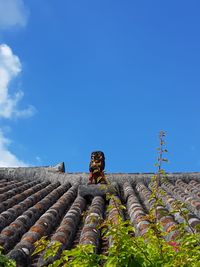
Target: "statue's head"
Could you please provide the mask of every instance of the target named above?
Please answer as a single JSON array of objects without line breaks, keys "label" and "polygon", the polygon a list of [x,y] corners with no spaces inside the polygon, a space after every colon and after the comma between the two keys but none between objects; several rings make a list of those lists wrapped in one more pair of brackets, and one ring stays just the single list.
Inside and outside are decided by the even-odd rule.
[{"label": "statue's head", "polygon": [[95,151],[91,153],[91,161],[102,161],[103,160],[104,162],[105,158],[104,153],[101,151]]}]

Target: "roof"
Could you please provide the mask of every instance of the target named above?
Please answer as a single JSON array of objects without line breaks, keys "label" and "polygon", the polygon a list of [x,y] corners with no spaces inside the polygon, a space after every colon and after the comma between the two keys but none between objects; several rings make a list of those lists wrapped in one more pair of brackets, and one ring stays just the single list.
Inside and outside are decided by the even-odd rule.
[{"label": "roof", "polygon": [[[122,216],[129,218],[136,230],[136,235],[143,235],[149,226],[145,216],[151,208],[154,203],[150,200],[151,190],[149,183],[152,174],[148,173],[128,173],[106,174],[111,184],[102,190],[99,185],[87,185],[88,179],[88,173],[65,173],[64,164],[61,163],[55,166],[45,167],[0,168],[0,244],[5,248],[5,254],[16,260],[19,266],[44,266],[43,258],[39,257],[32,258],[31,255],[34,249],[34,243],[43,236],[48,236],[52,242],[57,241],[62,243],[61,249],[69,249],[79,244],[93,244],[98,252],[106,251],[109,243],[102,242],[99,231],[95,229],[100,219],[103,220],[107,217],[114,219],[118,210],[114,208],[109,211],[109,213],[105,213],[105,209],[108,204],[105,198],[105,192],[115,189],[116,195],[120,202],[126,206],[127,210]],[[160,215],[159,219],[167,233],[166,239],[171,240],[176,236],[176,232],[172,227],[184,220],[178,211],[173,218],[169,213],[172,209],[174,201],[178,199],[184,203],[189,211],[189,224],[193,228],[200,223],[200,172],[195,173],[168,173],[168,179],[161,185],[167,194],[161,197],[164,204],[158,207],[158,211]],[[87,209],[87,215],[85,219],[81,213]],[[96,217],[91,226],[90,216]]]}]

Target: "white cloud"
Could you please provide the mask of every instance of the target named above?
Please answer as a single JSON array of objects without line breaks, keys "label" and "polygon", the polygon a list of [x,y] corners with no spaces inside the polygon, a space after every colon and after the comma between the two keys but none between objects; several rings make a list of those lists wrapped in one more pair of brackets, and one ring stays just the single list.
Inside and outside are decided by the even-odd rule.
[{"label": "white cloud", "polygon": [[8,147],[11,141],[4,136],[2,131],[0,129],[0,167],[24,167],[28,165],[24,162],[20,160],[10,151],[9,151]]},{"label": "white cloud", "polygon": [[34,114],[35,110],[34,106],[29,106],[29,107],[23,110],[18,109],[18,105],[19,101],[23,98],[23,94],[24,95],[22,91],[17,91],[14,95],[10,95],[9,92],[9,86],[11,81],[21,73],[22,67],[19,59],[18,56],[14,55],[10,47],[5,44],[1,44],[3,45],[0,45],[0,118],[4,118],[8,119],[20,117],[28,117]]},{"label": "white cloud", "polygon": [[4,29],[2,30],[8,29],[12,27],[22,27],[26,26],[27,22],[28,15],[28,11],[25,7],[23,0],[0,0],[0,29]]},{"label": "white cloud", "polygon": [[[19,109],[19,103],[24,95],[23,91],[15,91],[15,93],[11,93],[10,86],[11,82],[21,73],[22,69],[21,63],[19,57],[13,54],[12,49],[8,45],[4,44],[0,45],[0,119],[8,119],[29,117],[35,113],[35,109],[32,105],[25,109]],[[26,26],[29,13],[24,4],[24,0],[0,0],[0,30],[7,30],[20,27],[24,27]],[[3,130],[3,126],[1,126],[0,131],[0,167],[24,167],[28,165],[25,162],[17,158],[17,156],[10,151],[9,146],[11,142],[8,138],[6,138]],[[8,128],[4,126],[4,130]]]}]

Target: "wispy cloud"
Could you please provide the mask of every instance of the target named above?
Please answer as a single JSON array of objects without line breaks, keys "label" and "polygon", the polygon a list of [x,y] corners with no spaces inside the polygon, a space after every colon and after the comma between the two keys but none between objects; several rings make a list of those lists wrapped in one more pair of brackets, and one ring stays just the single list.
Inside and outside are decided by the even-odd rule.
[{"label": "wispy cloud", "polygon": [[36,109],[32,106],[27,107],[29,108],[23,109],[19,109],[18,106],[19,102],[22,98],[24,94],[22,91],[19,91],[15,92],[12,96],[9,92],[9,87],[10,83],[13,79],[19,75],[22,69],[21,64],[19,58],[15,55],[13,53],[10,47],[5,44],[1,44],[3,45],[0,45],[0,118],[5,118],[7,119],[23,117],[28,117],[33,115]]},{"label": "wispy cloud", "polygon": [[28,17],[28,11],[25,6],[23,1],[21,0],[0,0],[0,29],[6,30],[7,29],[15,27],[22,27],[26,26]]},{"label": "wispy cloud", "polygon": [[[9,119],[27,117],[31,116],[35,112],[35,108],[31,106],[24,110],[18,108],[19,102],[23,96],[23,91],[16,91],[13,95],[9,93],[9,86],[11,81],[21,73],[22,67],[19,58],[15,55],[13,53],[10,47],[4,44],[0,46],[0,119]],[[0,130],[0,166],[9,167],[26,166],[26,163],[20,160],[9,150],[9,146],[11,142],[8,138],[6,138],[1,128]]]},{"label": "wispy cloud", "polygon": [[9,149],[9,145],[11,142],[10,140],[6,138],[1,130],[0,131],[0,166],[5,167],[20,167],[18,166],[24,167],[28,165],[24,162],[18,159]]},{"label": "wispy cloud", "polygon": [[[10,87],[11,83],[18,76],[19,76],[22,70],[22,66],[19,57],[13,53],[12,49],[8,45],[4,44],[0,44],[0,120],[1,124],[7,120],[18,118],[26,118],[32,116],[35,112],[35,108],[31,105],[24,109],[19,107],[20,101],[24,95],[23,91],[19,90],[15,90],[14,94]],[[29,13],[27,8],[25,6],[23,0],[0,0],[0,29],[2,31],[20,27],[25,27],[27,23]],[[0,132],[0,167],[11,167],[28,166],[25,162],[19,159],[10,149],[10,145],[12,142],[5,135],[3,128],[5,128],[5,125],[1,125]]]}]

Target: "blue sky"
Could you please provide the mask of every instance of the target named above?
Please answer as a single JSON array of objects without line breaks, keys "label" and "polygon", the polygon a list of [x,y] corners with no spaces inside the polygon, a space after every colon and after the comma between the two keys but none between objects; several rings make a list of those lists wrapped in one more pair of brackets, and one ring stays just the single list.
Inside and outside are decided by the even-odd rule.
[{"label": "blue sky", "polygon": [[[106,157],[106,171],[111,172],[155,172],[156,150],[158,143],[158,132],[165,129],[169,163],[165,167],[167,171],[200,171],[200,127],[199,123],[200,111],[199,107],[200,97],[200,1],[136,1],[104,0],[100,1],[88,0],[56,0],[0,0],[0,41],[1,45],[0,62],[0,166],[45,165],[53,165],[61,161],[65,162],[67,171],[87,171],[91,150],[104,150]],[[9,82],[1,78],[1,70],[6,70]],[[5,61],[6,55],[10,59]],[[4,99],[1,98],[4,92]]]}]

